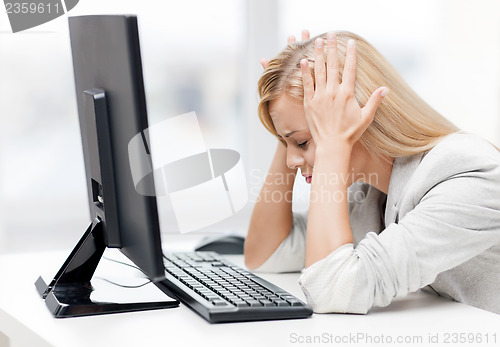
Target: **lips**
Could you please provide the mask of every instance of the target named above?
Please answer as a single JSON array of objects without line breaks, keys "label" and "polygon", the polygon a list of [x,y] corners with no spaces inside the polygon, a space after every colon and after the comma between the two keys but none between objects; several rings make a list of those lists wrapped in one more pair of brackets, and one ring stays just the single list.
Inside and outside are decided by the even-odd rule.
[{"label": "lips", "polygon": [[305,179],[306,183],[310,184],[312,180],[312,175],[303,175],[303,176]]}]

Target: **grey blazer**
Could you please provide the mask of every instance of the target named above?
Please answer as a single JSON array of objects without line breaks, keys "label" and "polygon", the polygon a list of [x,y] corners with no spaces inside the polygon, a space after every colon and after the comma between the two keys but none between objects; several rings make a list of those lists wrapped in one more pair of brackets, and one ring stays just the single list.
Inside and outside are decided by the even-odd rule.
[{"label": "grey blazer", "polygon": [[474,135],[457,133],[448,136],[427,153],[395,159],[387,195],[364,183],[357,183],[349,188],[349,215],[354,242],[341,246],[325,258],[304,270],[307,216],[295,212],[293,227],[289,235],[269,258],[255,271],[272,272],[303,271],[299,281],[309,303],[315,312],[333,312],[366,313],[374,306],[388,306],[394,297],[402,297],[421,288],[448,298],[500,314],[500,153],[488,142]]}]

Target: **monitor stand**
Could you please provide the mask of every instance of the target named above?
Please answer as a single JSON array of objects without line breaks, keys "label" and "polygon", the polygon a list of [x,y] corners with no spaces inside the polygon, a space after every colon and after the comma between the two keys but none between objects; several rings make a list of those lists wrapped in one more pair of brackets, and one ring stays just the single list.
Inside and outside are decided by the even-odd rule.
[{"label": "monitor stand", "polygon": [[179,307],[179,300],[174,300],[159,302],[121,303],[103,302],[95,302],[91,300],[90,296],[94,289],[91,284],[91,279],[94,273],[106,247],[104,241],[103,223],[96,217],[52,281],[48,286],[40,276],[36,282],[35,286],[52,314],[57,318],[82,316],[115,313],[166,308]]},{"label": "monitor stand", "polygon": [[[167,294],[173,299],[168,301],[156,302],[121,303],[103,302],[93,302],[90,296],[94,289],[91,284],[91,280],[106,247],[106,241],[111,237],[106,232],[103,220],[97,215],[52,281],[47,285],[41,277],[35,283],[37,290],[45,301],[51,313],[58,318],[124,312],[164,308],[179,307],[179,302],[172,293]],[[106,97],[104,91],[99,89],[84,90],[84,98],[87,103],[86,112],[91,112],[89,116],[95,119],[97,128],[103,130],[98,132],[98,147],[100,160],[112,161],[110,149],[108,118]],[[114,183],[110,170],[101,171],[102,179],[106,185],[107,189],[113,189]],[[115,205],[107,203],[106,219],[114,218]],[[162,286],[162,291],[167,292],[166,287]],[[117,236],[113,235],[115,242]],[[108,193],[113,195],[113,190]]]}]

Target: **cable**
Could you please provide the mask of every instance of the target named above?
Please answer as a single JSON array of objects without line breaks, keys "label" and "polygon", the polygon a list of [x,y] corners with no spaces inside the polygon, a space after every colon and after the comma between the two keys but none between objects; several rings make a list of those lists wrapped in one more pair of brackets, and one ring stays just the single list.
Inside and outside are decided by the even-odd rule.
[{"label": "cable", "polygon": [[127,288],[131,289],[138,288],[142,287],[152,282],[153,281],[149,280],[146,282],[139,285],[132,286],[120,284],[104,278],[100,277],[94,277],[95,279],[99,279],[107,282],[120,287]]},{"label": "cable", "polygon": [[[112,281],[105,278],[99,277],[94,277],[94,278],[102,280],[112,284],[120,287],[133,289],[142,287],[148,284],[153,282],[152,280],[148,280],[148,281],[139,285],[134,285],[132,286],[120,284]],[[103,256],[102,258],[119,264],[128,266],[140,271],[141,272],[145,275],[147,276],[147,274],[140,268],[134,265],[129,264],[124,262]]]},{"label": "cable", "polygon": [[[110,283],[117,286],[130,289],[139,288],[144,286],[150,283],[154,283],[159,282],[162,280],[154,281],[148,278],[148,281],[142,284],[134,286],[123,285],[109,280],[101,277],[96,276],[95,279],[99,279]],[[129,264],[121,261],[106,257],[107,256],[102,256],[103,259],[114,262],[131,267],[138,270],[143,273],[147,278],[149,276],[140,268],[134,265]],[[174,300],[179,300],[175,294],[165,287],[164,288],[163,290],[167,296]]]},{"label": "cable", "polygon": [[[161,280],[154,281],[149,279],[148,282],[141,284],[142,285],[132,286],[122,285],[100,277],[95,277],[95,278],[103,280],[115,285],[125,288],[131,288],[129,289],[138,288],[144,286],[150,283],[162,282],[161,281]],[[143,273],[147,278],[149,276],[140,268],[134,265],[133,265],[104,256],[101,258],[114,262],[131,267],[138,270]],[[173,299],[178,300],[179,300],[175,294],[165,287],[164,286],[163,290],[167,296],[168,296]]]},{"label": "cable", "polygon": [[111,261],[124,265],[131,267],[138,270],[143,273],[143,274],[147,276],[147,274],[140,268],[134,265],[126,263],[121,261],[106,257],[107,256],[102,256],[102,258],[107,260]]}]

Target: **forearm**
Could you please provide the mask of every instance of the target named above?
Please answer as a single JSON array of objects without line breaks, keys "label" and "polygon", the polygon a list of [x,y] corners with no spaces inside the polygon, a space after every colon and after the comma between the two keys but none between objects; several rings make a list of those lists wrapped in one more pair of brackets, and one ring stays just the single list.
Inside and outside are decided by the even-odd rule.
[{"label": "forearm", "polygon": [[286,147],[279,143],[270,168],[254,208],[250,223],[247,237],[245,241],[245,262],[247,267],[251,268],[255,268],[261,265],[276,249],[279,245],[288,235],[292,227],[293,222],[292,207],[292,191],[296,173],[296,169],[289,169],[286,164]]},{"label": "forearm", "polygon": [[344,244],[353,242],[352,233],[349,220],[347,190],[351,181],[349,165],[350,165],[351,147],[346,144],[336,144],[326,150],[317,147],[315,165],[313,173],[306,242],[306,253],[305,262],[306,268],[324,258]]}]

